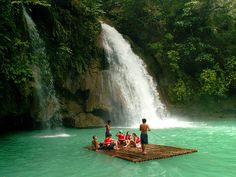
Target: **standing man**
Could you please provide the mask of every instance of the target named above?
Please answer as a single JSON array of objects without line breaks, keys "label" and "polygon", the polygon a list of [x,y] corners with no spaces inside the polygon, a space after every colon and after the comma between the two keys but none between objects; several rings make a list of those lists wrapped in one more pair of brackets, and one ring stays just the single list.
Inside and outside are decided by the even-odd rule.
[{"label": "standing man", "polygon": [[106,131],[105,132],[105,138],[107,138],[109,134],[110,135],[111,134],[110,129],[111,131],[111,120],[108,120],[106,125],[105,126]]},{"label": "standing man", "polygon": [[145,154],[146,154],[145,147],[146,144],[148,144],[148,136],[147,131],[150,131],[149,125],[147,123],[146,125],[146,120],[144,117],[142,120],[142,124],[140,124],[140,128],[139,128],[141,132],[141,137],[140,135],[141,139],[142,153]]}]

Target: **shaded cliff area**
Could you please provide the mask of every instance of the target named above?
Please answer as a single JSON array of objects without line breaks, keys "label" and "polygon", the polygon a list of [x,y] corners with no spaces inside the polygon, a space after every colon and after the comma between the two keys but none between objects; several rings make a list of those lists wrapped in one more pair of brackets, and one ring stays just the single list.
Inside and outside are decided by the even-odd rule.
[{"label": "shaded cliff area", "polygon": [[[69,0],[67,1],[60,0],[50,1],[17,1],[3,0],[0,5],[1,10],[0,19],[0,32],[1,38],[0,45],[1,69],[0,74],[1,78],[0,83],[0,125],[1,131],[8,130],[39,128],[49,128],[54,126],[50,119],[45,122],[34,116],[41,110],[34,103],[40,98],[36,98],[36,80],[34,76],[34,65],[37,65],[30,40],[28,27],[23,12],[23,5],[30,16],[36,25],[39,35],[45,44],[46,53],[53,79],[56,95],[60,105],[60,114],[62,118],[63,125],[74,127],[94,127],[103,125],[108,116],[110,109],[108,104],[100,98],[101,86],[101,72],[107,65],[104,55],[104,51],[100,46],[100,38],[101,28],[98,19],[100,12],[95,4],[90,1]],[[52,110],[55,105],[51,104],[43,109],[47,109],[47,113],[51,114]]]}]

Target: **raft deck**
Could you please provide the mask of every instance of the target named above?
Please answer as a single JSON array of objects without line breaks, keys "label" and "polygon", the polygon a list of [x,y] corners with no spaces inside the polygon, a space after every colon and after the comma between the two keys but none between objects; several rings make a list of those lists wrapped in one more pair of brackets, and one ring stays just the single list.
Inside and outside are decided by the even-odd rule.
[{"label": "raft deck", "polygon": [[[197,152],[197,150],[195,149],[190,149],[175,147],[161,145],[149,144],[147,145],[146,146],[146,150],[147,154],[142,154],[142,152],[141,148],[129,147],[125,147],[127,148],[122,147],[118,150],[100,150],[98,151],[107,155],[120,158],[126,160],[134,162],[140,162],[150,160],[167,158],[180,155],[192,153]],[[85,148],[92,150],[91,146]]]}]

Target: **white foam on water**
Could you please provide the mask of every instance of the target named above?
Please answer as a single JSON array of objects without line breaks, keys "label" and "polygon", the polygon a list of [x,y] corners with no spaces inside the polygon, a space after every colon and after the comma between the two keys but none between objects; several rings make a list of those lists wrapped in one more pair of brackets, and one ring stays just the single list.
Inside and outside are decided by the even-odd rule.
[{"label": "white foam on water", "polygon": [[[171,116],[173,117],[167,117],[164,119],[147,119],[147,124],[149,125],[150,129],[160,129],[177,128],[192,128],[201,127],[205,125],[204,123],[200,122],[196,122],[187,120],[183,120],[183,118],[179,117],[175,117]],[[130,127],[115,127],[118,128],[126,128],[139,129],[139,127],[141,123],[141,119],[139,124],[136,124]]]},{"label": "white foam on water", "polygon": [[59,138],[70,137],[71,135],[64,133],[60,134],[48,135],[36,136],[38,138]]},{"label": "white foam on water", "polygon": [[153,121],[150,122],[150,126],[155,129],[159,129],[172,128],[189,128],[198,127],[197,123],[189,121],[179,120],[178,118],[174,117],[169,117],[171,118],[166,118],[162,120],[156,121],[153,122]]}]

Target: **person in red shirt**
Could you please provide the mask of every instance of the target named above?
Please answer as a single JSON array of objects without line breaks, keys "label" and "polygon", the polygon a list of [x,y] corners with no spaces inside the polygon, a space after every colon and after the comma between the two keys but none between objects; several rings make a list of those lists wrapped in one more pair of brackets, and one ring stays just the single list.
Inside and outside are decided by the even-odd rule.
[{"label": "person in red shirt", "polygon": [[119,150],[117,141],[114,139],[113,139],[111,134],[108,134],[108,135],[105,139],[103,143],[104,147],[108,149],[109,150],[116,149],[114,150]]},{"label": "person in red shirt", "polygon": [[125,135],[124,135],[122,130],[119,130],[119,131],[116,136],[118,137],[118,143],[121,144],[126,144],[125,139]]},{"label": "person in red shirt", "polygon": [[130,136],[129,132],[128,130],[125,136],[125,140],[131,140],[131,134]]},{"label": "person in red shirt", "polygon": [[139,137],[134,133],[132,134],[133,138],[133,139],[127,142],[127,145],[124,147],[128,147],[129,145],[140,148],[141,146],[141,141]]},{"label": "person in red shirt", "polygon": [[141,141],[139,137],[134,133],[133,134],[133,142],[135,147],[141,147]]}]

